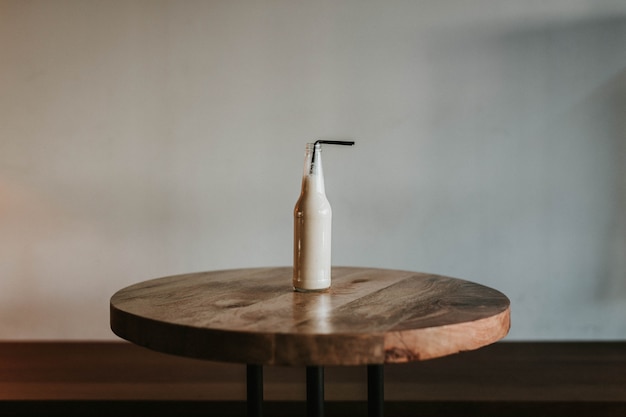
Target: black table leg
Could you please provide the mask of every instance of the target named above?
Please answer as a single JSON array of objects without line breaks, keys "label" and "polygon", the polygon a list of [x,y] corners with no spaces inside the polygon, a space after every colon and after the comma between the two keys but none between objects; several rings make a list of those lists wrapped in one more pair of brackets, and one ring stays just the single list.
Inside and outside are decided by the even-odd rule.
[{"label": "black table leg", "polygon": [[368,417],[383,417],[384,413],[384,365],[368,365]]},{"label": "black table leg", "polygon": [[324,368],[321,366],[310,366],[306,368],[307,403],[307,417],[324,417]]},{"label": "black table leg", "polygon": [[262,417],[263,390],[263,369],[261,365],[247,364],[247,417]]}]

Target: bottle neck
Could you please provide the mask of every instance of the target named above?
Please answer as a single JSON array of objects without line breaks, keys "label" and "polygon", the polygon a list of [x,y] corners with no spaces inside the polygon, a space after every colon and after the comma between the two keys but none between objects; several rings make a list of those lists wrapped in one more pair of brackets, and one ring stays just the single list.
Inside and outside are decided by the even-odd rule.
[{"label": "bottle neck", "polygon": [[307,143],[306,147],[304,168],[302,186],[302,192],[312,192],[325,193],[324,179],[321,155],[321,145],[319,144]]}]

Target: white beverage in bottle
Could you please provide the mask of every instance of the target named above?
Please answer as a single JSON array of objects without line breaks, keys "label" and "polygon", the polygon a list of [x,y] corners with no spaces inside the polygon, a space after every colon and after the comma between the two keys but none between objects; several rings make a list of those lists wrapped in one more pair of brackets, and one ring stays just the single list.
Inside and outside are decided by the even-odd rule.
[{"label": "white beverage in bottle", "polygon": [[293,286],[296,291],[318,291],[328,289],[331,284],[331,248],[332,210],[325,193],[324,180],[321,158],[321,144],[307,143],[306,148],[304,170],[302,181],[301,193],[294,209],[294,255]]},{"label": "white beverage in bottle", "polygon": [[294,208],[294,252],[293,285],[294,289],[301,292],[326,290],[331,286],[331,238],[332,210],[325,193],[324,179],[321,156],[321,144],[346,145],[354,145],[354,141],[319,140],[314,143],[308,143],[306,147],[304,169],[300,196]]}]

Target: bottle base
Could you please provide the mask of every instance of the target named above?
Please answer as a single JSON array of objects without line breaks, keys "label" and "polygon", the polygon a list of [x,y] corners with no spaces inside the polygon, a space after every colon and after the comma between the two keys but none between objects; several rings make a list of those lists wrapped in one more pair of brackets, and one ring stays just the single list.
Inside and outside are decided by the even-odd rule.
[{"label": "bottle base", "polygon": [[316,293],[328,291],[331,288],[329,287],[322,288],[316,289],[309,289],[299,288],[294,286],[293,289],[295,292],[306,293]]}]

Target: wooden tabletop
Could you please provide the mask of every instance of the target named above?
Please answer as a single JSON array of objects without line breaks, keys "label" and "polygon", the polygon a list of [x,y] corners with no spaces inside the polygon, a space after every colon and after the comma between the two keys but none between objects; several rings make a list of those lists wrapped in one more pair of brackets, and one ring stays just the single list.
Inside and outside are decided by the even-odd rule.
[{"label": "wooden tabletop", "polygon": [[174,276],[146,281],[123,289],[114,294],[110,301],[111,328],[118,336],[145,347],[163,352],[209,360],[267,365],[353,365],[395,363],[428,359],[479,348],[503,338],[510,328],[510,303],[507,297],[497,290],[464,280],[429,274],[395,270],[347,267],[335,267],[332,271],[332,287],[327,292],[313,293],[293,292],[291,285],[292,268],[287,267],[214,271]]}]

